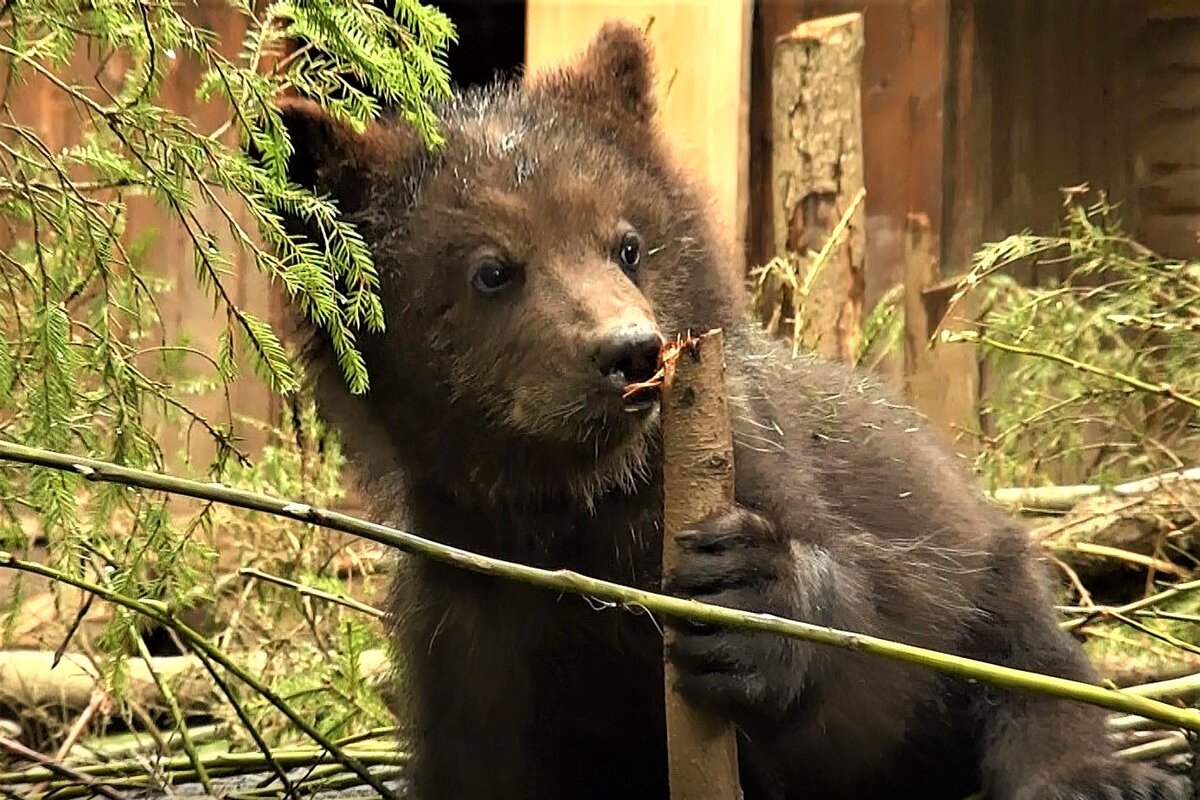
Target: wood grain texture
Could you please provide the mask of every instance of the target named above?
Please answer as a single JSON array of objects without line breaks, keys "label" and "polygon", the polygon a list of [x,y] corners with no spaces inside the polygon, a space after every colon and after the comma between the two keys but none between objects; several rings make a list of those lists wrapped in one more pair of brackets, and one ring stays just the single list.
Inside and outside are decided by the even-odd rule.
[{"label": "wood grain texture", "polygon": [[[804,22],[776,41],[773,74],[773,215],[775,252],[803,255],[821,250],[830,234],[864,184],[863,130],[861,104],[861,79],[864,44],[863,16],[857,12]],[[861,341],[864,294],[865,233],[860,214],[852,218],[844,236],[816,277],[805,305],[805,314],[812,322],[817,352],[826,357],[851,362]]]},{"label": "wood grain texture", "polygon": [[[679,551],[675,539],[682,530],[717,511],[730,506],[734,499],[734,462],[730,410],[725,386],[724,341],[721,331],[714,331],[685,345],[679,355],[665,366],[662,408],[664,475],[664,517],[663,572],[667,575],[678,561]],[[669,775],[672,800],[733,800],[741,797],[738,778],[736,740],[732,723],[693,708],[674,690],[675,670],[666,662],[665,677]]]},{"label": "wood grain texture", "polygon": [[[150,341],[164,333],[169,340],[180,340],[213,358],[218,337],[225,326],[225,315],[196,283],[193,240],[177,214],[146,197],[128,195],[125,245],[135,252],[137,243],[146,242],[141,268],[156,279],[167,280],[171,288],[155,297],[163,318],[163,330],[151,330]],[[31,129],[52,152],[80,143],[91,126],[60,89],[36,75],[8,88],[5,121]],[[272,320],[268,277],[255,268],[252,254],[237,248],[224,213],[213,203],[196,203],[196,226],[216,236],[222,248],[232,254],[233,272],[223,280],[232,300],[242,309],[262,319]],[[169,60],[163,86],[154,101],[189,121],[203,135],[216,130],[233,112],[226,102],[198,100],[195,93],[204,72],[204,64],[184,50]],[[240,377],[231,385],[228,402],[221,391],[211,391],[187,398],[188,405],[216,425],[238,415],[275,424],[282,406],[244,362]],[[117,93],[127,78],[129,59],[123,52],[104,61],[81,45],[60,76],[102,101],[107,92]],[[179,10],[192,23],[213,33],[217,49],[228,58],[235,58],[242,48],[247,20],[221,0],[197,0]],[[182,427],[164,430],[159,442],[172,469],[187,469],[187,461],[202,466],[215,454],[215,444],[197,429]],[[231,215],[252,236],[257,237],[255,218],[238,198],[226,192],[215,191]],[[240,448],[255,457],[269,436],[258,427],[234,421]],[[211,374],[211,362],[201,356],[188,356],[184,365],[202,375]],[[229,131],[222,141],[236,148],[236,131]],[[10,245],[14,231],[3,231],[0,246]]]},{"label": "wood grain texture", "polygon": [[[745,238],[748,192],[749,134],[749,71],[751,4],[748,0],[578,0],[530,0],[527,4],[526,69],[531,72],[572,59],[585,47],[600,25],[611,19],[624,19],[648,29],[654,49],[661,123],[685,162],[706,179],[713,192],[719,221],[742,242]],[[740,276],[746,274],[743,257],[730,267]]]}]

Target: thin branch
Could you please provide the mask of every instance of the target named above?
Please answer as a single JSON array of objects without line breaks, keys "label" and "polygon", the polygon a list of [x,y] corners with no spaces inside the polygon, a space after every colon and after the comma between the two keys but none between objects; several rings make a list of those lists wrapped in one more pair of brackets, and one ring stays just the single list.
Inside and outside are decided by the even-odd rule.
[{"label": "thin branch", "polygon": [[[261,753],[218,751],[200,754],[205,768],[217,776],[226,777],[231,774],[255,774],[270,767]],[[82,765],[73,769],[76,775],[95,780],[99,778],[127,781],[134,775],[141,775],[143,764],[137,757],[94,764]],[[276,750],[276,758],[288,769],[318,766],[337,766],[337,762],[319,748],[305,747],[292,747]],[[348,749],[355,757],[373,766],[405,766],[409,759],[408,754],[392,746],[386,747],[373,746]],[[162,758],[160,766],[172,780],[196,778],[189,757],[181,755]],[[0,785],[18,785],[35,780],[54,777],[49,768],[43,766],[20,771],[0,773]]]},{"label": "thin branch", "polygon": [[[215,668],[210,662],[214,662],[243,682],[280,711],[306,735],[331,753],[337,761],[360,777],[384,797],[391,797],[392,793],[359,762],[347,754],[300,716],[269,687],[240,667],[198,633],[175,618],[160,603],[133,599],[91,582],[71,576],[42,564],[18,559],[0,550],[0,566],[41,576],[92,594],[142,615],[174,631],[193,650],[232,703],[259,748],[274,766],[285,786],[290,785],[285,773],[274,759],[268,746],[248,720],[232,692],[225,687]],[[1195,729],[1200,730],[1200,721]]]},{"label": "thin branch", "polygon": [[141,634],[132,630],[130,635],[147,666],[149,672],[160,694],[164,698],[181,739],[181,744],[195,771],[196,776],[205,791],[209,794],[215,794],[208,774],[193,742],[182,711],[173,691],[154,667],[152,656]]},{"label": "thin branch", "polygon": [[[67,733],[54,756],[54,761],[61,762],[66,760],[71,750],[77,742],[98,711],[110,704],[110,699],[104,691],[98,689],[93,692],[88,704],[73,724]],[[31,789],[33,794],[43,794],[48,788],[44,783]]]},{"label": "thin branch", "polygon": [[[1175,707],[1118,690],[978,661],[955,655],[869,636],[763,614],[746,612],[667,596],[585,576],[569,570],[548,570],[499,560],[441,544],[383,525],[358,519],[345,514],[212,483],[202,483],[173,476],[124,467],[100,461],[0,441],[0,459],[74,473],[92,481],[113,483],[207,500],[336,530],[472,571],[613,603],[619,606],[710,624],[782,635],[786,637],[868,653],[934,669],[938,672],[1003,688],[1027,691],[1083,702],[1121,712],[1135,714],[1200,733],[1200,710]],[[42,565],[18,560],[10,554],[0,552],[0,565],[58,579],[148,616],[187,635],[214,660],[257,689],[311,737],[325,745],[326,741],[263,685],[235,665],[199,635],[153,605],[120,596],[104,588],[63,575]]]},{"label": "thin branch", "polygon": [[5,736],[0,735],[0,747],[21,758],[36,762],[46,768],[47,772],[66,778],[74,782],[84,784],[97,793],[111,800],[131,800],[128,796],[112,788],[101,781],[95,778],[63,765],[50,758],[27,747],[20,743]]},{"label": "thin branch", "polygon": [[1004,352],[1047,360],[1062,364],[1077,370],[1120,383],[1139,391],[1171,398],[1200,411],[1200,398],[1195,397],[1181,392],[1169,384],[1154,384],[1124,373],[1083,362],[1060,353],[1027,347],[999,340],[987,335],[971,331],[952,332],[947,330],[942,332],[942,341],[949,343],[969,343],[982,344]]},{"label": "thin branch", "polygon": [[264,572],[255,568],[245,567],[238,570],[239,575],[253,578],[293,590],[303,596],[319,599],[346,607],[369,615],[376,618],[384,618],[384,612],[379,609],[342,594],[329,593],[319,589]]},{"label": "thin branch", "polygon": [[1064,622],[1061,627],[1069,631],[1090,624],[1099,618],[1114,617],[1121,615],[1128,615],[1160,604],[1178,595],[1200,589],[1200,580],[1195,580],[1184,583],[1180,583],[1152,596],[1146,597],[1118,607],[1097,606],[1084,610],[1085,616]]}]

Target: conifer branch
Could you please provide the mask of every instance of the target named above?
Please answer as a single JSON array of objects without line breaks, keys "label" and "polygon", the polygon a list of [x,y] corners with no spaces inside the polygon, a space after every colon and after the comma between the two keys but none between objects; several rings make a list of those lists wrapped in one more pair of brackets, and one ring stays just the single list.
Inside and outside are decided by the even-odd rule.
[{"label": "conifer branch", "polygon": [[[1018,234],[982,246],[974,256],[969,271],[958,279],[941,322],[950,319],[961,300],[971,294],[970,331],[934,335],[944,341],[975,343],[984,382],[979,413],[975,465],[988,482],[1016,485],[1065,480],[1108,484],[1190,465],[1200,441],[1200,372],[1196,368],[1200,310],[1194,300],[1200,292],[1200,261],[1160,257],[1125,234],[1108,197],[1084,185],[1063,190],[1065,212],[1059,230],[1050,235]],[[1018,264],[1047,270],[1034,286],[1005,269]]]},{"label": "conifer branch", "polygon": [[[439,544],[404,531],[302,503],[291,502],[214,483],[209,484],[40,449],[0,441],[0,459],[74,474],[90,481],[115,484],[180,495],[274,515],[346,533],[471,571],[608,602],[627,609],[637,609],[708,624],[768,633],[862,652],[934,669],[938,672],[1003,688],[1026,691],[1088,703],[1112,710],[1141,716],[1200,733],[1200,710],[1179,708],[1125,692],[993,664],[866,635],[824,627],[765,614],[744,612],[689,600],[683,600],[589,577],[569,570],[548,570],[495,559],[458,548]],[[154,605],[124,597],[104,588],[63,574],[51,568],[2,553],[0,566],[61,580],[141,613],[184,634],[184,639],[258,690],[323,747],[333,745],[298,717],[267,688],[240,670],[206,641]]]}]

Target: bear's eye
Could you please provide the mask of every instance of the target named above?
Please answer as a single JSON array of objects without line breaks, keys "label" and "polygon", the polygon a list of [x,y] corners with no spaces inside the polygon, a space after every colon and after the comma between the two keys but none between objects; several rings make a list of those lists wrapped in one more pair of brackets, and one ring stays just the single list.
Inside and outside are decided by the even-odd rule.
[{"label": "bear's eye", "polygon": [[616,251],[617,261],[626,272],[632,274],[638,269],[642,255],[642,240],[639,234],[634,231],[628,231],[622,237]]},{"label": "bear's eye", "polygon": [[480,260],[475,266],[472,277],[472,284],[481,293],[489,295],[499,293],[508,287],[517,277],[517,269],[495,257],[488,256]]}]

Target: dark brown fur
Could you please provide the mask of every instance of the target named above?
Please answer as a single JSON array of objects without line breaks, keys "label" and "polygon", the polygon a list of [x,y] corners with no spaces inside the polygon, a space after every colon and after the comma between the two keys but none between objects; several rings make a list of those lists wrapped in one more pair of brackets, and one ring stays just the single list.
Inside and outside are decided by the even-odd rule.
[{"label": "dark brown fur", "polygon": [[[387,331],[360,339],[372,382],[365,398],[348,395],[327,343],[308,325],[309,357],[322,412],[337,425],[381,518],[439,541],[517,561],[653,588],[660,584],[660,499],[656,414],[627,414],[596,386],[595,347],[621,325],[654,325],[666,335],[723,325],[728,333],[736,412],[737,507],[696,524],[668,590],[678,595],[825,624],[1072,678],[1094,679],[1079,647],[1057,628],[1043,567],[1024,532],[986,503],[957,459],[866,374],[788,355],[743,322],[743,293],[726,268],[729,243],[709,217],[706,195],[674,161],[656,127],[648,46],[635,29],[612,23],[574,65],[457,99],[442,110],[447,149],[429,157],[403,123],[384,123],[354,137],[307,102],[285,103],[296,180],[334,195],[371,245],[381,276]],[[395,584],[393,607],[414,720],[416,794],[423,800],[666,798],[660,631],[652,618],[419,560],[407,560]],[[685,627],[673,655],[688,695],[738,724],[746,798],[914,797],[955,800],[982,786],[994,798],[1176,798],[1183,789],[1162,773],[1109,759],[1100,709],[998,691],[874,657],[767,636]],[[518,287],[486,298],[472,288],[471,269],[488,251],[524,268]],[[613,245],[626,225],[638,229],[652,253],[632,279],[614,263]]]}]

